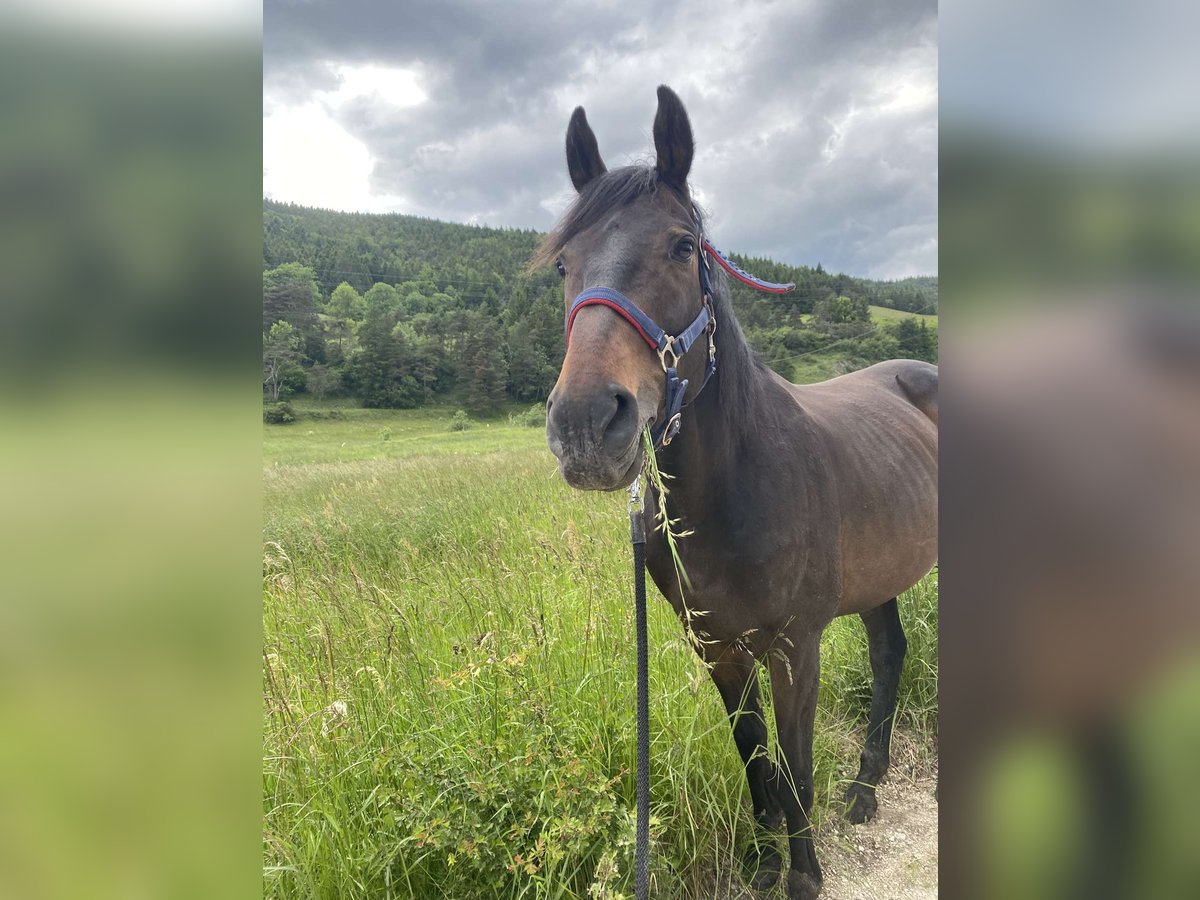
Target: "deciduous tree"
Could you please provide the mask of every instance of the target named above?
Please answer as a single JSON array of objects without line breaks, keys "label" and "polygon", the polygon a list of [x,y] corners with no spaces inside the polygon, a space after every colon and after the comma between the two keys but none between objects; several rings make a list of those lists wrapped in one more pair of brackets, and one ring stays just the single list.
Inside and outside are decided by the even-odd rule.
[{"label": "deciduous tree", "polygon": [[285,321],[277,321],[263,338],[263,382],[266,393],[273,402],[279,401],[283,387],[289,376],[295,374],[292,370],[299,369],[301,339],[292,325]]}]

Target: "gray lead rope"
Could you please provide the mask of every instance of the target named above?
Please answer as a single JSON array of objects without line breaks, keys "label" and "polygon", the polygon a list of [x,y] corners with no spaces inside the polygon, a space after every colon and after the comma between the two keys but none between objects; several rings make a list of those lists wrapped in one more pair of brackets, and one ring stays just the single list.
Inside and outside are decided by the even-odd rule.
[{"label": "gray lead rope", "polygon": [[636,900],[649,900],[649,744],[648,699],[648,653],[645,575],[645,548],[646,540],[639,477],[630,486],[629,515],[634,568],[636,652],[637,659],[636,738],[636,824],[634,866]]}]

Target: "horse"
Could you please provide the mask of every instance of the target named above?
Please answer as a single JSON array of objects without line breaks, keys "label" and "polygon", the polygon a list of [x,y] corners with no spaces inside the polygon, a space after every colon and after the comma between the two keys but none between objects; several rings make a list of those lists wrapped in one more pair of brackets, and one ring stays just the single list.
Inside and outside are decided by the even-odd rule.
[{"label": "horse", "polygon": [[[646,567],[684,625],[700,623],[704,634],[694,643],[721,696],[744,767],[756,824],[762,837],[747,853],[754,888],[769,889],[782,875],[782,856],[771,837],[786,820],[790,860],[786,883],[788,900],[813,900],[821,890],[821,875],[812,832],[812,747],[822,631],[835,616],[858,614],[865,627],[873,676],[871,707],[858,774],[845,795],[851,822],[866,822],[877,812],[876,787],[888,768],[892,725],[906,642],[896,598],[926,575],[937,562],[938,401],[936,367],[920,361],[891,360],[817,384],[792,385],[756,358],[737,323],[725,274],[709,267],[703,215],[693,202],[687,179],[695,150],[689,117],[677,94],[661,85],[653,128],[655,163],[607,170],[582,106],[573,111],[566,135],[567,169],[578,196],[530,260],[531,269],[554,264],[563,281],[569,319],[567,352],[547,404],[547,438],[565,481],[576,489],[610,491],[629,487],[644,467],[643,428],[654,430],[657,464],[671,479],[664,512],[683,534],[677,549],[687,580],[679,578],[666,535],[652,526],[660,511],[653,491],[645,500]],[[757,681],[760,662],[770,673],[780,759],[771,759]],[[682,329],[699,348],[708,337],[709,355],[683,352]],[[660,322],[662,335],[645,333]]]}]

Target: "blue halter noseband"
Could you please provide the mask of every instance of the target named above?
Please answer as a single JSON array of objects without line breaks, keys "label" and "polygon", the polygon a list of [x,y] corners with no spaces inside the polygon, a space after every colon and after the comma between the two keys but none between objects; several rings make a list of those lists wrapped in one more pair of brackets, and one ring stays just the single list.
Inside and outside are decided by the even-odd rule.
[{"label": "blue halter noseband", "polygon": [[[585,288],[572,302],[567,318],[566,335],[569,346],[570,333],[575,317],[581,308],[591,305],[605,305],[626,319],[658,355],[666,377],[665,410],[663,421],[650,433],[656,450],[669,445],[681,427],[682,408],[695,400],[717,371],[715,337],[717,322],[711,306],[712,291],[709,262],[710,256],[724,269],[744,284],[764,292],[782,294],[794,289],[793,283],[782,284],[763,281],[745,272],[732,263],[704,237],[699,214],[694,213],[700,251],[699,278],[702,297],[702,308],[690,325],[677,335],[671,336],[620,291],[606,287]],[[683,403],[690,380],[678,377],[678,362],[703,335],[707,335],[708,357],[704,379],[692,399]]]}]

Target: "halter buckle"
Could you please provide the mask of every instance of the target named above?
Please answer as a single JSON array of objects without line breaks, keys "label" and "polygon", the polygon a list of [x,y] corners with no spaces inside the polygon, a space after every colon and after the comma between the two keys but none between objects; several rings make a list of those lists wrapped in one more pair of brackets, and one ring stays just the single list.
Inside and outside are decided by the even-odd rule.
[{"label": "halter buckle", "polygon": [[[675,349],[675,337],[667,337],[665,345],[657,351],[664,371],[678,367],[680,355]],[[668,355],[670,356],[670,364],[667,360]]]},{"label": "halter buckle", "polygon": [[716,355],[715,338],[715,333],[717,329],[717,319],[710,303],[710,299],[706,296],[705,303],[709,311],[710,321],[706,331],[710,364],[715,362]]},{"label": "halter buckle", "polygon": [[660,446],[665,447],[669,445],[680,430],[682,411],[675,413],[668,421],[663,433]]}]

